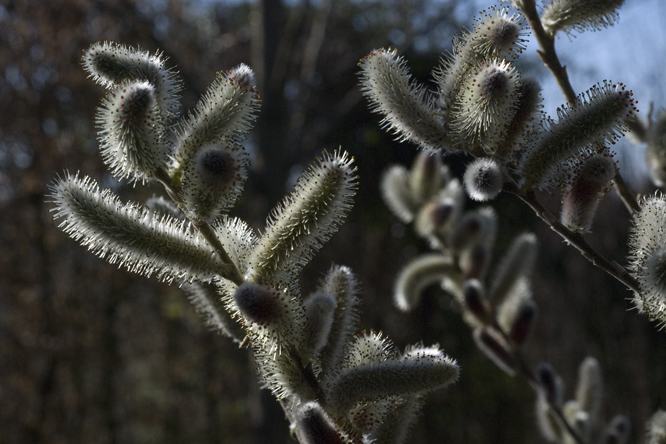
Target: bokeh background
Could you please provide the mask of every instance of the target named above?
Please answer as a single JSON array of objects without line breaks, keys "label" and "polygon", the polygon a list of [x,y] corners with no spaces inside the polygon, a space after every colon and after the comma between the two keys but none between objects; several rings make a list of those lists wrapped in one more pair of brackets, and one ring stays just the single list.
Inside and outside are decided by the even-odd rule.
[{"label": "bokeh background", "polygon": [[[356,204],[346,224],[304,271],[303,292],[311,292],[332,263],[349,265],[359,277],[363,294],[361,328],[385,331],[400,347],[420,341],[439,344],[462,365],[459,383],[430,396],[411,442],[492,443],[543,442],[536,429],[533,410],[535,395],[525,380],[504,375],[475,348],[469,330],[442,291],[432,287],[412,314],[400,314],[391,303],[392,282],[403,265],[429,248],[387,211],[377,190],[382,171],[392,163],[410,164],[416,147],[397,143],[379,127],[379,116],[370,113],[358,87],[357,61],[374,48],[393,46],[408,58],[413,75],[425,83],[457,31],[473,25],[472,18],[486,3],[447,0],[265,0],[227,2],[207,0],[0,0],[0,443],[293,443],[281,408],[255,380],[252,359],[229,340],[206,331],[179,289],[120,270],[91,255],[60,231],[50,212],[48,184],[65,170],[90,175],[126,199],[142,201],[162,191],[157,187],[131,187],[109,177],[97,153],[94,114],[104,91],[87,79],[80,65],[82,50],[96,41],[117,41],[153,52],[160,49],[184,79],[183,110],[191,108],[217,72],[245,62],[257,71],[263,103],[260,117],[247,143],[253,165],[244,198],[232,212],[260,230],[270,209],[285,195],[302,169],[324,149],[345,148],[355,157],[361,179]],[[533,230],[541,242],[533,289],[541,316],[525,357],[531,365],[548,360],[564,379],[567,396],[573,396],[578,364],[588,354],[600,360],[606,380],[605,419],[622,412],[633,420],[632,441],[639,442],[645,420],[666,402],[666,334],[630,308],[630,293],[567,246],[514,197],[502,195],[492,204],[499,214],[498,257],[516,234]],[[666,17],[664,2],[627,0],[617,27],[556,41],[577,92],[606,78],[627,83],[636,93],[643,119],[652,100],[657,109],[666,106],[664,30],[656,25]],[[602,203],[589,240],[603,255],[625,264],[628,213],[611,192]],[[642,147],[623,142],[617,149],[620,162],[636,192],[647,193],[654,189],[644,175]],[[519,71],[536,76],[544,85],[545,109],[551,114],[563,101],[531,45],[517,63]],[[452,155],[445,160],[459,176],[470,159]],[[543,201],[557,215],[560,196],[544,194]]]}]

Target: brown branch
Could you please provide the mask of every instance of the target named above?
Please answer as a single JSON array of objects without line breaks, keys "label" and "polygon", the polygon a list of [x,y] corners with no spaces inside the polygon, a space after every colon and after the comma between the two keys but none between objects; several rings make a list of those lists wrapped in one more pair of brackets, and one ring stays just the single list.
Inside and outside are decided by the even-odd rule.
[{"label": "brown branch", "polygon": [[543,206],[533,192],[529,191],[525,193],[521,193],[518,189],[512,189],[511,184],[505,184],[504,190],[509,192],[517,196],[534,210],[538,217],[546,223],[568,243],[573,246],[587,259],[594,265],[603,270],[632,290],[638,293],[640,291],[638,282],[620,265],[617,262],[608,260],[591,247],[585,240],[581,234],[573,232],[566,227]]}]

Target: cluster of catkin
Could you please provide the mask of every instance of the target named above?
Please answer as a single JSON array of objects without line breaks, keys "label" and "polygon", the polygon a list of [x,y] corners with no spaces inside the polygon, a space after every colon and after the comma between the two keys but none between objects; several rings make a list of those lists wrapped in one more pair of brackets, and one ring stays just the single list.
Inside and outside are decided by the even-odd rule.
[{"label": "cluster of catkin", "polygon": [[302,295],[298,276],[317,251],[332,237],[350,210],[357,185],[356,167],[347,152],[325,153],[301,175],[293,191],[272,212],[263,231],[257,232],[239,219],[226,214],[241,195],[250,165],[242,141],[251,128],[260,104],[252,70],[244,64],[218,75],[194,109],[176,122],[181,84],[174,71],[167,69],[161,56],[113,43],[97,43],[84,52],[83,65],[92,78],[108,90],[97,112],[101,156],[113,176],[135,183],[161,182],[169,198],[155,197],[144,205],[123,202],[110,189],[101,189],[92,178],[66,173],[50,186],[55,215],[64,231],[97,255],[128,270],[180,285],[208,325],[252,350],[261,380],[281,402],[301,443],[404,443],[426,393],[449,385],[458,378],[459,366],[437,346],[414,345],[401,352],[382,334],[371,331],[355,335],[358,324],[358,285],[350,269],[333,265],[313,294]]},{"label": "cluster of catkin", "polygon": [[[525,19],[518,13],[510,15],[507,8],[489,8],[476,19],[473,28],[454,39],[453,48],[433,74],[435,88],[431,91],[410,76],[405,61],[394,49],[376,49],[360,61],[362,87],[373,111],[383,115],[382,125],[401,141],[410,141],[422,149],[410,170],[398,165],[386,171],[381,186],[386,204],[403,223],[412,223],[417,234],[428,240],[434,252],[412,260],[397,278],[394,299],[397,308],[409,312],[418,302],[423,288],[436,283],[454,297],[481,350],[506,373],[526,372],[538,391],[536,414],[543,436],[557,443],[626,442],[629,436],[628,418],[619,415],[603,427],[599,415],[602,392],[601,375],[597,361],[590,357],[581,364],[576,398],[564,404],[560,380],[551,364],[540,364],[534,372],[521,366],[521,350],[536,319],[537,307],[531,296],[530,279],[537,249],[536,237],[528,233],[517,237],[489,280],[488,268],[496,231],[496,218],[491,206],[465,212],[464,194],[481,203],[494,199],[503,189],[524,197],[539,191],[561,190],[563,196],[559,223],[571,238],[579,238],[590,229],[599,202],[619,173],[611,148],[627,130],[648,146],[647,161],[656,185],[666,183],[666,112],[645,124],[636,118],[636,101],[624,84],[602,81],[557,110],[557,118],[547,117],[541,110],[540,88],[535,79],[521,76],[512,63],[524,49]],[[658,194],[642,199],[639,211],[634,211],[629,243],[629,271],[637,284],[634,301],[637,307],[662,326],[666,325],[666,199]],[[596,1],[554,0],[545,4],[537,28],[551,39],[556,33],[602,29],[618,19],[617,9],[624,1]],[[440,160],[442,154],[457,153],[470,158],[462,182],[452,177]],[[656,432],[655,424],[663,424],[663,412],[657,412],[648,426],[647,443],[666,443],[666,431]],[[532,0],[514,0],[512,5],[519,8],[534,7]]]}]

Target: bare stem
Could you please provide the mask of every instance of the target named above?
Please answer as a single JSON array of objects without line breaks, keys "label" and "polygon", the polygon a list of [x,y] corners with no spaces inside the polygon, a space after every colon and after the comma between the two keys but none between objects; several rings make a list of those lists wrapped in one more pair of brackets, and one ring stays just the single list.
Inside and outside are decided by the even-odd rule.
[{"label": "bare stem", "polygon": [[600,268],[632,290],[636,292],[640,292],[638,282],[620,265],[616,261],[611,262],[601,255],[588,244],[580,233],[573,232],[567,228],[542,205],[534,193],[530,191],[523,194],[516,189],[512,190],[510,184],[505,184],[504,190],[516,195],[533,209],[538,216],[566,241],[573,246],[587,259],[596,267]]},{"label": "bare stem", "polygon": [[545,65],[550,71],[557,82],[567,102],[571,105],[576,104],[576,95],[571,85],[566,71],[566,67],[561,64],[555,50],[553,36],[546,32],[542,25],[534,0],[524,0],[521,11],[527,20],[539,44],[541,50],[536,50]]}]

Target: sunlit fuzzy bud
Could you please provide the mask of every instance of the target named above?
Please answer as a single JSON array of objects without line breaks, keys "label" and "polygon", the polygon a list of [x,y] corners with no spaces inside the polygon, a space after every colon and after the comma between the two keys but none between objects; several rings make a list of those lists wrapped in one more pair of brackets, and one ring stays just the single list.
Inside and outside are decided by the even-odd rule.
[{"label": "sunlit fuzzy bud", "polygon": [[645,140],[647,142],[646,159],[651,178],[656,185],[661,187],[666,185],[666,110],[662,110],[654,123],[652,121],[646,131]]},{"label": "sunlit fuzzy bud", "polygon": [[112,88],[97,110],[96,121],[101,128],[99,132],[100,152],[103,160],[114,177],[127,178],[134,182],[153,178],[157,169],[165,168],[170,150],[170,144],[166,138],[165,129],[155,97],[155,89],[149,82],[126,81]]},{"label": "sunlit fuzzy bud", "polygon": [[393,213],[397,217],[404,223],[411,223],[419,206],[410,190],[409,180],[409,173],[405,167],[401,165],[394,165],[386,170],[382,177],[380,185],[380,189],[385,203]]},{"label": "sunlit fuzzy bud", "polygon": [[466,280],[463,286],[463,293],[465,302],[464,307],[467,311],[473,315],[476,320],[476,324],[488,324],[492,323],[492,313],[491,308],[484,296],[484,289],[482,283],[476,279]]},{"label": "sunlit fuzzy bud", "polygon": [[416,83],[408,72],[404,59],[398,56],[395,50],[378,49],[372,52],[360,61],[361,72],[360,74],[363,94],[371,101],[371,111],[384,115],[383,125],[396,135],[400,141],[409,140],[424,148],[433,149],[445,148],[448,144],[447,129],[444,121],[424,87]]},{"label": "sunlit fuzzy bud", "polygon": [[523,144],[528,143],[529,139],[534,137],[544,117],[541,92],[541,87],[534,77],[522,77],[516,93],[517,97],[515,104],[515,114],[507,129],[505,139],[499,146],[498,154],[504,158],[510,158],[517,149]]},{"label": "sunlit fuzzy bud", "polygon": [[328,342],[321,351],[320,356],[322,371],[327,374],[337,369],[341,361],[345,345],[350,339],[356,330],[359,319],[358,306],[360,302],[358,284],[356,278],[349,268],[344,266],[333,266],[327,274],[320,287],[321,291],[333,295],[336,301],[336,305],[333,315],[333,322],[330,330]]},{"label": "sunlit fuzzy bud", "polygon": [[[604,432],[602,440],[602,444],[625,444],[628,442],[631,430],[631,422],[627,416],[623,415],[615,415],[607,426]],[[666,443],[666,432],[663,437],[663,441],[660,441],[660,444]],[[646,444],[650,444],[650,441],[644,440]]]},{"label": "sunlit fuzzy bud", "polygon": [[548,404],[556,408],[562,408],[562,384],[560,378],[551,364],[545,362],[538,365],[535,371],[535,376],[536,380],[539,385],[539,395],[544,397]]},{"label": "sunlit fuzzy bud", "polygon": [[586,357],[579,366],[578,379],[575,396],[576,401],[581,410],[587,413],[589,426],[593,427],[598,421],[603,399],[603,383],[601,369],[597,360],[592,357]]},{"label": "sunlit fuzzy bud", "polygon": [[459,372],[459,368],[456,362],[436,347],[412,350],[400,359],[391,359],[377,363],[360,364],[342,371],[330,384],[328,401],[336,410],[344,412],[351,406],[360,401],[369,401],[381,399],[393,396],[401,396],[424,393],[446,387],[457,380]]},{"label": "sunlit fuzzy bud", "polygon": [[651,417],[646,426],[646,432],[644,440],[644,444],[662,444],[666,443],[666,411],[662,410],[657,410]]},{"label": "sunlit fuzzy bud", "polygon": [[171,216],[159,215],[137,204],[122,203],[118,197],[109,190],[100,190],[96,182],[88,177],[81,179],[66,172],[66,177],[57,179],[51,186],[50,201],[56,205],[54,219],[64,219],[59,226],[74,239],[94,253],[111,263],[126,267],[130,271],[149,277],[154,274],[158,279],[170,282],[174,280],[190,281],[195,280],[210,282],[216,275],[226,276],[226,268],[214,251],[197,232],[191,229],[189,222],[175,219]]},{"label": "sunlit fuzzy bud", "polygon": [[254,230],[248,226],[246,222],[238,218],[225,217],[214,222],[213,227],[216,235],[228,256],[241,273],[247,272],[249,258],[258,240],[257,236]]},{"label": "sunlit fuzzy bud", "polygon": [[530,299],[523,304],[519,309],[508,333],[509,338],[514,345],[521,347],[529,337],[537,320],[538,312],[538,308],[535,302]]},{"label": "sunlit fuzzy bud", "polygon": [[432,197],[439,192],[442,187],[450,178],[448,175],[448,169],[442,162],[440,151],[424,150],[418,154],[413,163],[409,176],[409,187],[415,202],[421,204],[427,201]]},{"label": "sunlit fuzzy bud", "polygon": [[459,210],[455,202],[452,198],[446,197],[442,198],[436,197],[426,204],[422,206],[418,213],[417,217],[414,224],[414,229],[417,234],[423,237],[428,237],[442,233],[456,217]]},{"label": "sunlit fuzzy bud", "polygon": [[243,192],[243,188],[248,175],[247,170],[249,163],[247,154],[241,145],[231,142],[224,144],[214,144],[202,147],[192,158],[182,159],[181,165],[182,171],[181,187],[178,193],[191,217],[195,219],[211,220],[233,207]]},{"label": "sunlit fuzzy bud", "polygon": [[490,287],[489,298],[496,306],[501,306],[510,294],[512,289],[521,277],[530,277],[534,268],[538,247],[538,242],[536,236],[532,233],[525,233],[516,237],[513,241],[509,249],[500,261]]},{"label": "sunlit fuzzy bud", "polygon": [[393,396],[368,402],[358,402],[347,412],[347,417],[352,424],[355,431],[366,436],[372,430],[384,422],[386,416],[398,401],[398,397]]},{"label": "sunlit fuzzy bud", "polygon": [[489,13],[484,11],[481,18],[476,20],[475,28],[470,32],[464,32],[461,37],[454,39],[453,52],[450,56],[443,59],[443,65],[438,68],[435,78],[438,84],[438,105],[444,109],[450,108],[463,87],[464,79],[469,70],[480,62],[494,58],[500,59],[509,58],[515,58],[524,48],[524,38],[527,28],[522,23],[522,18],[518,15],[508,16],[506,9],[490,8]]},{"label": "sunlit fuzzy bud", "polygon": [[477,327],[473,333],[473,337],[477,346],[493,363],[510,376],[514,376],[516,371],[516,360],[509,346],[501,335],[496,330],[491,327]]},{"label": "sunlit fuzzy bud", "polygon": [[514,67],[504,60],[493,59],[475,66],[465,77],[464,83],[455,101],[452,110],[450,127],[462,144],[466,146],[466,150],[475,150],[479,148],[489,154],[495,153],[503,142],[506,135],[506,129],[516,113],[515,105],[517,97],[517,90],[519,83],[519,76]]},{"label": "sunlit fuzzy bud", "polygon": [[636,295],[636,299],[642,311],[646,312],[650,319],[659,323],[661,328],[666,325],[666,199],[661,194],[645,197],[641,203],[641,211],[633,214],[633,226],[630,231],[629,242],[628,269],[638,281],[640,290]]},{"label": "sunlit fuzzy bud", "polygon": [[525,45],[527,32],[527,26],[523,24],[523,18],[520,14],[508,15],[508,9],[504,8],[489,7],[488,11],[481,11],[481,17],[475,18],[475,25],[472,31],[465,39],[476,53],[484,58],[501,57],[506,57],[515,58],[525,49]]},{"label": "sunlit fuzzy bud", "polygon": [[344,444],[343,440],[330,419],[323,410],[319,404],[313,401],[305,404],[298,409],[296,413],[296,423],[298,430],[298,436],[303,444]]},{"label": "sunlit fuzzy bud", "polygon": [[459,265],[464,279],[482,279],[485,277],[491,257],[491,251],[489,246],[483,243],[478,243],[462,252],[459,258]]},{"label": "sunlit fuzzy bud", "polygon": [[144,81],[150,83],[155,89],[155,94],[162,120],[168,119],[176,114],[180,105],[177,94],[181,87],[181,82],[174,70],[165,68],[165,60],[159,52],[153,55],[143,51],[115,43],[99,42],[90,46],[84,53],[82,60],[84,68],[97,83],[108,89],[112,89],[123,83],[133,81]]},{"label": "sunlit fuzzy bud", "polygon": [[478,201],[485,201],[494,199],[501,192],[504,181],[504,175],[501,167],[495,160],[488,158],[478,158],[467,167],[464,177],[465,188],[472,199]]},{"label": "sunlit fuzzy bud", "polygon": [[276,277],[290,282],[339,228],[350,209],[357,185],[356,169],[353,165],[353,159],[345,152],[336,151],[332,155],[326,152],[304,172],[295,186],[295,191],[285,198],[271,213],[264,233],[252,254],[249,279],[261,280]]},{"label": "sunlit fuzzy bud", "polygon": [[455,271],[455,268],[451,258],[447,256],[436,254],[431,254],[419,257],[408,264],[400,273],[395,285],[394,298],[394,302],[397,308],[406,312],[412,310],[420,301],[421,294],[425,288],[433,284],[438,283],[447,278],[449,274]]},{"label": "sunlit fuzzy bud", "polygon": [[544,124],[540,135],[533,145],[527,148],[519,165],[520,173],[524,179],[523,188],[528,189],[545,189],[563,185],[567,174],[571,174],[573,169],[594,153],[588,147],[615,143],[628,128],[627,123],[635,118],[636,109],[632,91],[626,89],[624,85],[605,82],[601,85],[596,85],[576,99],[576,103],[572,106],[558,109],[558,123],[550,119]]},{"label": "sunlit fuzzy bud", "polygon": [[551,406],[546,400],[544,396],[540,394],[537,398],[535,409],[535,414],[539,430],[544,438],[551,442],[556,443],[566,442],[567,437],[570,436],[562,422]]},{"label": "sunlit fuzzy bud", "polygon": [[452,235],[452,245],[454,249],[461,250],[470,246],[477,242],[481,237],[486,229],[486,220],[481,215],[476,212],[468,212],[461,218]]},{"label": "sunlit fuzzy bud", "polygon": [[[226,279],[217,279],[216,283],[227,311],[245,328],[250,341],[255,348],[255,352],[267,357],[274,361],[277,355],[281,355],[285,349],[295,346],[299,348],[303,347],[307,322],[302,297],[298,295],[294,295],[292,290],[286,285],[264,284],[245,282],[239,286]],[[264,368],[266,375],[267,383],[272,386],[274,391],[284,392],[288,383],[288,378],[293,377],[290,372],[294,371],[292,360],[288,359],[284,362],[265,363]],[[290,374],[285,376],[281,369]]]},{"label": "sunlit fuzzy bud", "polygon": [[245,64],[241,63],[241,64],[225,73],[230,82],[236,84],[242,89],[249,91],[253,90],[257,83],[255,75],[253,71],[250,67]]},{"label": "sunlit fuzzy bud", "polygon": [[219,73],[190,115],[179,123],[179,128],[176,134],[177,140],[171,173],[180,191],[180,198],[185,201],[192,213],[191,217],[208,220],[212,219],[235,203],[242,190],[242,186],[246,176],[247,156],[240,142],[251,129],[260,105],[258,96],[252,87],[246,83],[253,81],[252,72],[245,64],[224,73]]},{"label": "sunlit fuzzy bud", "polygon": [[454,249],[458,251],[458,263],[465,279],[475,278],[482,279],[486,274],[495,240],[497,225],[497,217],[492,207],[484,207],[479,209],[465,214],[461,219],[457,227],[451,235],[451,243]]},{"label": "sunlit fuzzy bud", "polygon": [[398,353],[392,341],[385,336],[382,332],[377,332],[370,330],[357,335],[347,342],[343,360],[339,368],[341,370],[351,369],[359,365],[367,364],[380,363],[388,360],[395,359]]},{"label": "sunlit fuzzy bud", "polygon": [[624,0],[553,0],[545,7],[541,17],[541,21],[545,30],[552,35],[559,31],[563,31],[567,33],[574,31],[581,32],[585,30],[598,30],[613,25],[618,20],[619,16],[617,10],[624,2]]},{"label": "sunlit fuzzy bud", "polygon": [[404,397],[404,401],[397,406],[394,406],[392,410],[385,416],[384,420],[371,431],[368,437],[367,443],[378,443],[407,444],[409,436],[410,429],[417,420],[420,409],[423,404],[423,396],[414,395]]},{"label": "sunlit fuzzy bud", "polygon": [[249,322],[261,325],[266,325],[276,321],[283,316],[283,307],[279,299],[280,295],[265,286],[246,282],[237,288],[234,297],[236,303],[243,315]]},{"label": "sunlit fuzzy bud", "polygon": [[[592,434],[592,429],[589,416],[587,412],[583,411],[575,400],[568,400],[561,409],[563,415],[567,422],[577,434],[584,442],[589,442]],[[565,442],[571,441],[568,438]]]},{"label": "sunlit fuzzy bud", "polygon": [[616,167],[614,161],[608,156],[596,155],[586,160],[581,167],[573,181],[565,192],[562,203],[561,223],[574,232],[585,232],[590,228],[600,200],[603,194],[616,173]]},{"label": "sunlit fuzzy bud", "polygon": [[330,294],[320,291],[318,291],[308,297],[305,301],[305,313],[307,322],[305,339],[307,348],[317,353],[327,344],[332,325],[334,318],[334,311],[337,305],[336,299]]},{"label": "sunlit fuzzy bud", "polygon": [[205,325],[213,331],[218,332],[230,338],[239,345],[244,337],[244,333],[240,325],[232,319],[230,315],[226,310],[221,298],[213,284],[204,284],[195,282],[191,283],[185,282],[181,286],[188,300],[194,307],[197,312],[204,320]]}]

